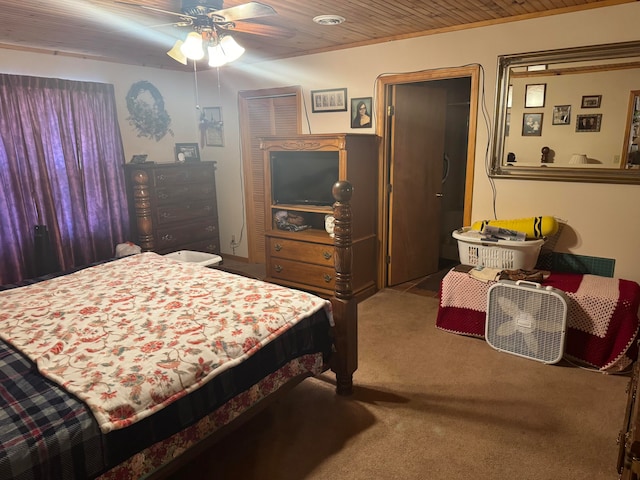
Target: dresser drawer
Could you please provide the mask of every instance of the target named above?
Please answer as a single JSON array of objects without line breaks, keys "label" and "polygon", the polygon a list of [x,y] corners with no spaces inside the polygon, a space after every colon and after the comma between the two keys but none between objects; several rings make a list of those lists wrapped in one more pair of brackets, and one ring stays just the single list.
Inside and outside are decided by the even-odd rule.
[{"label": "dresser drawer", "polygon": [[209,253],[219,255],[220,253],[220,248],[218,238],[216,238],[198,242],[185,244],[181,244],[176,248],[166,248],[162,250],[157,250],[157,253],[164,254],[174,252],[180,250],[185,250],[199,252]]},{"label": "dresser drawer", "polygon": [[214,199],[216,198],[216,192],[215,185],[212,181],[207,183],[188,185],[182,185],[171,187],[160,187],[156,189],[156,194],[155,194],[158,205],[161,205],[169,203],[174,203],[178,201],[192,201]]},{"label": "dresser drawer", "polygon": [[313,264],[273,257],[269,259],[267,267],[268,276],[278,279],[285,280],[291,282],[296,282],[314,287],[332,290],[335,288],[335,271],[333,267],[322,266]]},{"label": "dresser drawer", "polygon": [[185,244],[208,240],[212,241],[217,241],[219,235],[216,218],[211,216],[211,218],[198,220],[197,222],[186,223],[173,227],[161,228],[157,229],[156,246],[157,250],[177,249],[177,247]]},{"label": "dresser drawer", "polygon": [[157,187],[172,186],[197,183],[204,183],[208,181],[214,182],[215,169],[210,165],[205,164],[192,166],[188,168],[170,168],[154,170],[154,185]]},{"label": "dresser drawer", "polygon": [[215,202],[210,201],[206,201],[204,202],[188,202],[177,204],[159,206],[157,209],[157,220],[158,226],[161,226],[178,221],[186,221],[202,217],[209,217],[217,214]]},{"label": "dresser drawer", "polygon": [[316,244],[312,243],[278,238],[269,237],[267,239],[268,243],[267,247],[272,257],[277,257],[287,259],[292,259],[315,264],[329,266],[333,268],[334,264],[334,249],[333,245]]}]

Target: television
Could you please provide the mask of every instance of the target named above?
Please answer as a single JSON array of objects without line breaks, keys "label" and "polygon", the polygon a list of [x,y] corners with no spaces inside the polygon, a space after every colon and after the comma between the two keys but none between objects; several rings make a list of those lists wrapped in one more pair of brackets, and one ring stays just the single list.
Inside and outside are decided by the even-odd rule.
[{"label": "television", "polygon": [[319,206],[331,206],[335,201],[332,194],[332,187],[339,178],[339,152],[335,151],[277,151],[270,154],[272,200],[274,204],[310,205]]}]

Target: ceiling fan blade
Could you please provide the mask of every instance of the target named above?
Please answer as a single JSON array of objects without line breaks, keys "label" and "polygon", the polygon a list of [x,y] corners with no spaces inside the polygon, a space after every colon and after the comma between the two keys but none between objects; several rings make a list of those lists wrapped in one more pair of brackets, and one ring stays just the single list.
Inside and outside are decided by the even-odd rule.
[{"label": "ceiling fan blade", "polygon": [[183,21],[181,22],[173,22],[161,24],[145,25],[144,24],[144,28],[159,28],[172,26],[177,27],[188,27],[192,25],[194,23],[191,21]]},{"label": "ceiling fan blade", "polygon": [[134,7],[141,8],[171,15],[178,16],[182,18],[188,18],[193,19],[197,18],[183,13],[169,11],[146,5],[127,2],[119,0],[115,0],[115,3],[126,5]]},{"label": "ceiling fan blade", "polygon": [[234,25],[230,30],[246,33],[266,36],[278,38],[290,38],[295,35],[295,31],[289,29],[267,25],[245,22],[234,23]]},{"label": "ceiling fan blade", "polygon": [[210,12],[209,15],[213,18],[217,16],[223,17],[226,22],[233,22],[250,18],[254,18],[271,15],[275,15],[276,11],[268,5],[257,2],[249,2],[247,3],[228,8]]}]

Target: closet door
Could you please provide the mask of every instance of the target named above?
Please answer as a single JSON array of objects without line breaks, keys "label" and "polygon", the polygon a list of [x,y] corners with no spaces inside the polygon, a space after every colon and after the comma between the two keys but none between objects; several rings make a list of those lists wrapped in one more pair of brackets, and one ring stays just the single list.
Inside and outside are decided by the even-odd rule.
[{"label": "closet door", "polygon": [[392,85],[392,102],[394,113],[392,120],[392,141],[390,175],[391,193],[389,197],[388,285],[395,285],[434,273],[438,270],[441,200],[447,97],[446,90],[421,84]]},{"label": "closet door", "polygon": [[264,217],[265,205],[263,153],[260,149],[259,137],[274,135],[293,135],[301,133],[301,112],[302,92],[300,86],[239,92],[239,114],[246,212],[246,225],[248,252],[248,262],[253,263],[265,263],[265,222],[270,220]]}]

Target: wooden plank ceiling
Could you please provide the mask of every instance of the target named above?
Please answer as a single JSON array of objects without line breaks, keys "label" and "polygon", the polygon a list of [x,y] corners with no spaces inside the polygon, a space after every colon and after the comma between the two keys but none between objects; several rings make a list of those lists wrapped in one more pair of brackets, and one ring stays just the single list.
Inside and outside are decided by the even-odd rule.
[{"label": "wooden plank ceiling", "polygon": [[[233,37],[248,50],[239,61],[246,62],[289,57],[340,49],[502,22],[626,3],[637,0],[359,0],[261,0],[276,10],[277,14],[238,23]],[[47,52],[98,59],[126,64],[141,65],[180,70],[191,70],[193,65],[184,66],[165,55],[177,38],[184,38],[191,28],[167,25],[180,19],[169,12],[180,12],[183,0],[126,0],[137,5],[121,3],[114,0],[0,0],[2,23],[0,30],[0,48]],[[324,26],[314,23],[312,19],[320,15],[336,15],[346,18],[345,22],[339,25]],[[280,35],[249,34],[240,30],[258,30],[256,24],[279,28]],[[244,0],[226,0],[223,8],[244,4]]]}]

